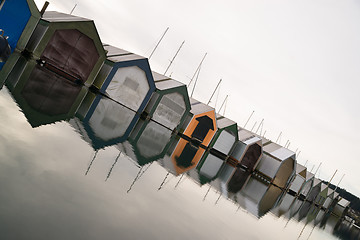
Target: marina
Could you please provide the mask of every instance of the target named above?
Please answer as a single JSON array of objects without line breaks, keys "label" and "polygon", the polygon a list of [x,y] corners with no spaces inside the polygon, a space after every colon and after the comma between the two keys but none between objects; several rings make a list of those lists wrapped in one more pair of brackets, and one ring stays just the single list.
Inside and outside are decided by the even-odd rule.
[{"label": "marina", "polygon": [[[136,189],[142,189],[131,197],[122,199],[132,210],[121,207],[122,211],[142,212],[148,218],[160,211],[162,204],[167,212],[184,212],[182,223],[197,216],[196,208],[201,208],[196,196],[205,204],[211,199],[215,204],[225,208],[225,213],[231,206],[238,212],[240,208],[246,213],[247,225],[251,222],[249,215],[261,222],[273,218],[295,227],[300,221],[301,227],[294,235],[303,236],[305,229],[311,228],[309,238],[313,233],[333,237],[348,234],[356,235],[358,231],[349,200],[345,199],[338,190],[339,183],[334,189],[330,183],[336,174],[337,170],[328,182],[316,177],[321,163],[315,172],[299,162],[300,151],[291,151],[289,139],[284,146],[280,144],[282,131],[276,141],[266,138],[263,130],[264,118],[257,127],[257,121],[250,130],[245,127],[254,113],[253,111],[243,128],[235,121],[220,114],[218,108],[209,105],[222,80],[221,79],[207,104],[192,98],[195,85],[189,97],[189,86],[166,74],[183,45],[183,43],[163,75],[152,70],[148,58],[102,42],[93,20],[59,12],[38,10],[33,0],[18,2],[24,9],[14,12],[14,6],[5,1],[0,4],[0,20],[14,14],[24,16],[10,25],[0,21],[0,27],[4,37],[0,38],[1,47],[0,87],[6,86],[0,93],[0,102],[19,110],[10,115],[11,110],[5,107],[3,119],[21,119],[21,125],[39,146],[20,150],[28,151],[35,156],[31,149],[42,149],[31,130],[40,133],[39,137],[55,141],[46,143],[53,149],[57,142],[60,147],[53,156],[44,150],[40,150],[44,156],[39,158],[59,159],[64,158],[64,164],[56,160],[55,164],[69,170],[73,176],[65,174],[85,188],[80,199],[89,197],[94,196],[102,211],[112,211],[118,204],[91,191],[92,183],[97,191],[114,199],[118,187],[114,182],[108,187],[97,182],[95,176],[106,174],[106,182],[118,179],[122,189],[129,195]],[[84,171],[84,163],[72,163],[71,159],[86,159],[90,153],[92,157],[84,176],[80,177],[75,171]],[[11,158],[8,153],[0,162],[7,168]],[[41,136],[43,129],[58,132],[47,136]],[[47,179],[52,179],[51,171],[57,174],[60,169],[47,170]],[[197,192],[189,196],[183,196],[183,191]],[[15,129],[18,123],[14,121],[8,127]],[[206,206],[199,214],[215,207]],[[158,195],[151,193],[149,188],[157,189]],[[126,212],[132,221],[140,220]],[[42,169],[41,162],[35,161],[37,168]],[[67,142],[69,138],[74,139],[74,146]],[[169,185],[173,186],[175,191],[169,192]],[[176,198],[186,201],[183,206]],[[198,78],[202,61],[196,73]],[[119,170],[122,176],[114,177]],[[177,190],[185,185],[187,190]],[[219,214],[220,218],[227,219],[225,215]],[[47,188],[45,180],[41,187]],[[79,191],[78,185],[72,192]],[[229,99],[227,94],[223,104]],[[111,207],[107,209],[107,200]],[[11,41],[7,42],[7,35]]]}]

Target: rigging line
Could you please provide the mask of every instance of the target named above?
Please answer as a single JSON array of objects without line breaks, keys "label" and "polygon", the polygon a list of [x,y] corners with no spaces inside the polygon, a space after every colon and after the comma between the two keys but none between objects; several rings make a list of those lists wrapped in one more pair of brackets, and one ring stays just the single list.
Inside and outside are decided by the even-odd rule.
[{"label": "rigging line", "polygon": [[96,157],[98,153],[98,150],[96,150],[92,160],[89,165],[85,174],[86,175],[87,175]]},{"label": "rigging line", "polygon": [[169,27],[167,27],[167,28],[163,34],[162,35],[160,39],[157,43],[155,47],[151,53],[148,59],[150,59],[159,45],[169,29]]},{"label": "rigging line", "polygon": [[243,128],[245,128],[250,119],[253,115],[255,111],[253,110],[251,114],[245,124]]},{"label": "rigging line", "polygon": [[334,188],[334,193],[336,191],[339,185],[343,179],[345,175],[344,173],[340,180],[335,189]]},{"label": "rigging line", "polygon": [[200,73],[201,67],[200,67],[197,73],[196,78],[194,84],[194,86],[192,90],[191,96],[192,98],[197,82],[198,82],[198,78]]},{"label": "rigging line", "polygon": [[276,141],[277,144],[282,134],[282,131],[281,131]]},{"label": "rigging line", "polygon": [[314,174],[315,177],[318,170],[319,170],[321,165],[322,165],[322,163],[321,161],[315,173]]},{"label": "rigging line", "polygon": [[258,131],[262,125],[264,120],[264,118],[263,118],[260,123],[255,133],[257,134]]},{"label": "rigging line", "polygon": [[171,61],[170,59],[170,63],[165,71],[163,75],[166,75],[167,72],[174,61],[178,54],[185,42],[186,41],[183,41],[179,48],[172,59]]},{"label": "rigging line", "polygon": [[265,129],[263,136],[261,137],[265,138],[265,135],[267,131]]},{"label": "rigging line", "polygon": [[251,133],[257,124],[257,120],[251,129],[250,131]]},{"label": "rigging line", "polygon": [[227,97],[225,104],[223,114],[224,117],[225,115],[225,113],[228,101],[228,99]]},{"label": "rigging line", "polygon": [[218,90],[215,102],[215,108],[214,106],[215,110],[218,102],[218,100],[221,86],[219,86],[219,92]]},{"label": "rigging line", "polygon": [[227,95],[222,104],[221,107],[220,107],[218,112],[220,113],[221,110],[227,100],[228,96],[229,95]]},{"label": "rigging line", "polygon": [[304,165],[305,168],[306,166],[308,162],[308,161],[307,159]]},{"label": "rigging line", "polygon": [[217,85],[210,98],[208,102],[207,101],[207,105],[209,105],[211,101],[211,100],[213,97],[215,93],[222,81],[222,79],[220,79]]},{"label": "rigging line", "polygon": [[120,151],[114,162],[111,167],[105,180],[106,181],[107,181],[111,174],[113,169],[117,162],[122,152]]},{"label": "rigging line", "polygon": [[202,59],[196,70],[193,75],[189,83],[188,84],[189,87],[190,85],[194,79],[198,71],[199,71],[204,60],[207,55],[207,54],[206,52]]}]

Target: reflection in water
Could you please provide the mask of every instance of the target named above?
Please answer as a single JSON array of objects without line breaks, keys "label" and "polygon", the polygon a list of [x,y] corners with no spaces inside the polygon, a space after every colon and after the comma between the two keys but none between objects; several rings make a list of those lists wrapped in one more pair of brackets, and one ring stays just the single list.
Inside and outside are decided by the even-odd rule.
[{"label": "reflection in water", "polygon": [[[302,235],[306,226],[311,226],[310,236],[316,226],[342,237],[359,236],[359,233],[348,233],[352,226],[346,225],[349,202],[339,196],[337,192],[330,189],[303,166],[297,163],[295,153],[257,134],[237,126],[235,122],[215,113],[214,109],[188,96],[186,85],[168,77],[151,71],[146,58],[109,45],[102,45],[93,22],[89,20],[61,13],[47,12],[42,18],[41,19],[37,10],[9,26],[20,30],[16,32],[9,31],[6,24],[1,27],[18,41],[8,42],[11,50],[17,49],[8,59],[6,50],[0,49],[0,60],[7,63],[1,65],[0,84],[6,81],[6,85],[32,127],[54,123],[65,119],[94,150],[90,163],[85,171],[86,176],[96,164],[96,160],[104,147],[116,146],[116,156],[111,158],[111,163],[106,170],[105,181],[109,180],[120,160],[126,158],[136,166],[136,173],[127,190],[128,194],[137,182],[148,172],[153,162],[158,162],[166,171],[158,189],[163,189],[174,177],[179,176],[175,188],[179,186],[184,179],[191,179],[199,186],[206,186],[205,200],[211,192],[216,192],[218,202],[221,196],[256,217],[261,218],[270,212],[277,217],[283,217],[291,221],[303,221],[303,229],[298,234]],[[0,19],[4,18],[4,9],[14,9],[6,0],[0,13]],[[34,33],[20,35],[26,24]],[[0,46],[6,46],[4,37],[0,37]],[[34,15],[36,20],[29,23],[30,15]],[[34,6],[30,4],[32,11]]]}]

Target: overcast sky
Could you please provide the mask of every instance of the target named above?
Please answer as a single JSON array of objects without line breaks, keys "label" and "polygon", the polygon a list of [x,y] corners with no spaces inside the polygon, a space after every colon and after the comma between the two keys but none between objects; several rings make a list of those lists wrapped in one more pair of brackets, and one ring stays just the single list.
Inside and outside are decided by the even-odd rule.
[{"label": "overcast sky", "polygon": [[[231,1],[172,1],[158,0],[146,1],[134,0],[130,1],[116,0],[91,1],[81,0],[51,0],[48,10],[55,10],[69,13],[76,3],[78,4],[73,14],[94,19],[102,41],[147,57],[166,28],[171,28],[150,61],[152,70],[163,73],[182,41],[186,41],[183,48],[169,71],[174,79],[188,83],[203,55],[207,52],[208,56],[204,62],[194,95],[199,101],[207,102],[219,79],[223,78],[217,106],[221,104],[226,95],[230,95],[225,115],[243,125],[254,109],[255,113],[247,126],[250,130],[255,123],[265,119],[264,128],[267,137],[275,141],[282,130],[281,145],[290,140],[290,150],[301,150],[298,161],[304,165],[307,159],[309,169],[323,161],[319,177],[328,181],[337,168],[338,172],[332,183],[337,184],[344,172],[346,175],[341,186],[360,196],[360,191],[358,171],[360,163],[357,151],[359,147],[360,98],[359,94],[360,36],[358,25],[360,21],[360,2],[351,0],[320,0],[286,1],[275,0]],[[44,1],[40,0],[37,3],[40,9]]]}]

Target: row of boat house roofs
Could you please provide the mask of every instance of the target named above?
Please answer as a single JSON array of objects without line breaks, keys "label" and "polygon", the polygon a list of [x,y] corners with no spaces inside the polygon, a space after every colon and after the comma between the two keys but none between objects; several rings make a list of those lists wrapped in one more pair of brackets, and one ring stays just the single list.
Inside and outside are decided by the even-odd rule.
[{"label": "row of boat house roofs", "polygon": [[[93,21],[84,18],[57,12],[39,11],[33,0],[2,1],[0,5],[0,26],[1,32],[0,43],[0,88],[5,84],[33,127],[58,121],[67,120],[95,150],[114,145],[133,159],[141,166],[157,161],[171,173],[177,176],[185,174],[193,179],[200,185],[207,184],[258,217],[260,217],[270,210],[279,216],[285,214],[309,221],[321,222],[329,214],[340,219],[345,215],[350,203],[314,176],[306,167],[298,164],[294,152],[259,135],[240,127],[233,121],[215,112],[215,109],[201,102],[189,97],[186,85],[167,76],[151,71],[148,59],[122,49],[102,43]],[[284,194],[284,190],[292,195]]]}]

